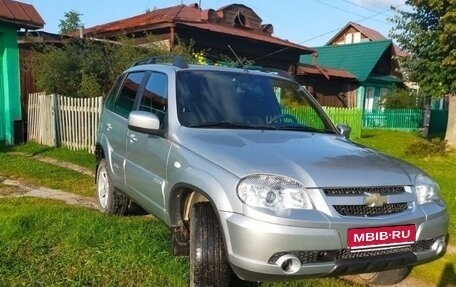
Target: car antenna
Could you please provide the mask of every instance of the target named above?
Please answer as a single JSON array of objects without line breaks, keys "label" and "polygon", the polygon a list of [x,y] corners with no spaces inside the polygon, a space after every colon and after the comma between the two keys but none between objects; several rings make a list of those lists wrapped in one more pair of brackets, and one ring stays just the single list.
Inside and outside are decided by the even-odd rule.
[{"label": "car antenna", "polygon": [[229,44],[228,47],[233,54],[237,59],[237,62],[235,63],[239,63],[239,65],[243,66],[243,62],[238,56]]}]

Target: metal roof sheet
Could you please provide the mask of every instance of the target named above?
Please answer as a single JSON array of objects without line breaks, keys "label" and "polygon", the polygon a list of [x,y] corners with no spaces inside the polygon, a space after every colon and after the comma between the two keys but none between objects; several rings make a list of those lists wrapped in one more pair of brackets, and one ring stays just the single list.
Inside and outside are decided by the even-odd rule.
[{"label": "metal roof sheet", "polygon": [[[207,22],[207,11],[203,11],[194,6],[180,5],[166,8],[154,10],[143,14],[120,20],[88,28],[84,32],[88,35],[102,36],[108,33],[115,33],[125,31],[138,31],[153,30],[155,25],[171,25],[178,24],[215,32],[227,34],[255,40],[279,45],[301,50],[303,53],[315,51],[308,47],[303,46],[272,36],[267,33],[259,33],[252,30],[222,24]],[[236,6],[241,4],[232,4]],[[216,11],[220,11],[221,8]]]},{"label": "metal roof sheet", "polygon": [[206,30],[219,33],[227,34],[236,36],[260,41],[279,45],[297,49],[308,52],[314,52],[314,50],[310,48],[293,43],[276,37],[265,34],[256,33],[245,29],[238,28],[234,28],[229,26],[210,23],[203,23],[181,22],[180,25],[188,26]]},{"label": "metal roof sheet", "polygon": [[[380,41],[371,41],[352,44],[336,45],[319,47],[313,48],[318,52],[318,57],[316,61],[318,65],[326,68],[330,68],[346,70],[355,75],[360,82],[364,81],[369,77],[380,58],[391,46],[393,44],[391,40],[382,40]],[[312,57],[311,55],[301,55],[300,59],[300,63],[307,64],[313,64]]]},{"label": "metal roof sheet", "polygon": [[16,1],[10,0],[0,0],[0,22],[4,22],[9,23],[16,25],[21,28],[34,29],[38,29],[43,28],[45,23],[37,11],[32,5]]}]

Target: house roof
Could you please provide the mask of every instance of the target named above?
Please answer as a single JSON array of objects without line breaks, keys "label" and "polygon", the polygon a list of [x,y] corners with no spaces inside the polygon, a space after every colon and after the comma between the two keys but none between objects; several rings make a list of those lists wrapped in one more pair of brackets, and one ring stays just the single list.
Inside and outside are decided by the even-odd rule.
[{"label": "house roof", "polygon": [[314,52],[313,49],[296,44],[279,38],[261,33],[255,33],[247,30],[235,28],[223,25],[219,25],[211,23],[178,23],[181,25],[197,28],[214,32],[226,34],[244,38],[262,41],[267,42],[273,44],[277,44],[301,50],[310,52]]},{"label": "house roof", "polygon": [[333,78],[340,78],[352,80],[354,80],[357,78],[353,74],[345,70],[329,68],[320,67],[316,65],[303,64],[299,64],[297,67],[296,72],[297,75],[304,75],[308,74],[315,75],[322,75],[326,77]]},{"label": "house roof", "polygon": [[[392,45],[392,40],[382,40],[380,41],[376,41],[362,42],[354,44],[350,44],[325,46],[314,48],[317,52],[318,56],[315,64],[327,68],[339,69],[346,70],[356,76],[359,81],[365,81],[371,74],[374,68],[381,57]],[[300,63],[307,64],[313,64],[312,55],[301,55],[300,59]]]},{"label": "house roof", "polygon": [[331,45],[331,43],[343,35],[349,28],[353,28],[360,32],[367,38],[373,41],[378,40],[383,40],[387,39],[387,38],[377,31],[374,30],[356,23],[350,21],[336,34],[324,45]]},{"label": "house roof", "polygon": [[101,36],[121,32],[134,32],[151,30],[155,27],[172,27],[178,24],[186,26],[214,32],[237,36],[244,38],[251,39],[284,46],[301,50],[304,53],[308,53],[313,52],[313,49],[290,42],[273,36],[269,33],[265,32],[257,31],[243,27],[238,27],[209,21],[209,12],[213,12],[219,15],[223,15],[223,9],[235,5],[242,6],[247,9],[251,9],[246,6],[239,4],[233,4],[221,8],[215,11],[211,9],[207,10],[200,10],[197,5],[181,5],[160,9],[156,9],[149,12],[128,18],[96,26],[85,29],[84,34]]},{"label": "house roof", "polygon": [[[360,32],[361,33],[367,38],[371,41],[385,40],[389,38],[387,38],[377,31],[359,24],[354,22],[349,21],[337,34],[336,34],[324,45],[330,45],[337,39],[347,32],[348,29],[353,28]],[[394,50],[396,55],[400,57],[404,57],[408,54],[398,46],[394,44]]]},{"label": "house roof", "polygon": [[38,29],[43,28],[45,23],[37,11],[32,5],[16,1],[10,0],[0,0],[0,22],[4,22],[16,25],[21,28],[32,29]]}]

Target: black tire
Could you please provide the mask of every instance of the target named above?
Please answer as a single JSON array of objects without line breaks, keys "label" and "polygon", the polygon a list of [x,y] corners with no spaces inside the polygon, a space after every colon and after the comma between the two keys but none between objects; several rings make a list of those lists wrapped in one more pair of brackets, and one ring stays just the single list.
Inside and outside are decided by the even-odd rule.
[{"label": "black tire", "polygon": [[411,273],[412,267],[405,267],[401,268],[384,271],[370,273],[360,274],[356,276],[364,283],[374,285],[393,285],[398,283],[402,281]]},{"label": "black tire", "polygon": [[96,180],[97,184],[97,199],[98,207],[100,211],[107,214],[118,215],[125,215],[130,203],[130,199],[125,195],[117,191],[112,185],[108,169],[107,168],[106,160],[102,159],[99,164],[97,170],[97,176]]},{"label": "black tire", "polygon": [[226,257],[226,253],[218,220],[210,203],[206,202],[201,202],[193,205],[190,217],[190,287],[228,287],[230,279],[230,269]]}]

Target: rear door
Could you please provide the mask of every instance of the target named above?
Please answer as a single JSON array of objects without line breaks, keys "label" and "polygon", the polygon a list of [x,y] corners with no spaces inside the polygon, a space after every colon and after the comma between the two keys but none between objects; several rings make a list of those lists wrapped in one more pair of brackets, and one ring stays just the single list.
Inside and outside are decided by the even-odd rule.
[{"label": "rear door", "polygon": [[126,179],[128,193],[147,210],[162,219],[164,215],[164,191],[166,184],[166,167],[170,145],[170,141],[164,136],[166,128],[168,101],[168,78],[165,73],[151,72],[147,80],[139,100],[138,110],[145,111],[156,114],[160,120],[160,130],[159,135],[152,135],[129,130],[127,143]]},{"label": "rear door", "polygon": [[[140,89],[141,83],[144,80],[145,72],[130,72],[123,80],[121,86],[117,89],[119,93],[110,96],[107,100],[103,114],[101,129],[101,134],[104,135],[106,143],[103,144],[109,157],[110,169],[113,174],[111,178],[113,185],[125,191],[125,175],[124,170],[126,155],[126,145],[128,128],[127,121],[128,115],[133,109],[136,97]],[[117,93],[114,87],[112,93]]]}]

